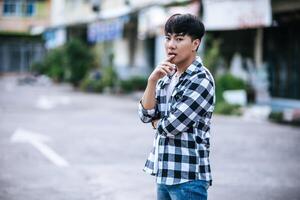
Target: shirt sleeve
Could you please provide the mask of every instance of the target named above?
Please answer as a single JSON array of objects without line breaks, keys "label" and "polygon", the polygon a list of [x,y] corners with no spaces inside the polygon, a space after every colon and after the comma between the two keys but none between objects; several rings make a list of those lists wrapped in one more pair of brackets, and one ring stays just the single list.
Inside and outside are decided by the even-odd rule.
[{"label": "shirt sleeve", "polygon": [[150,109],[145,109],[142,104],[142,100],[140,100],[138,110],[139,116],[142,122],[147,123],[151,122],[152,120],[156,118],[157,114],[157,103],[155,107],[156,108]]},{"label": "shirt sleeve", "polygon": [[152,121],[156,119],[158,119],[159,112],[158,111],[158,100],[156,99],[160,98],[158,96],[159,92],[158,90],[160,83],[161,85],[161,79],[157,84],[155,90],[156,90],[155,92],[156,94],[155,95],[156,103],[154,108],[152,109],[145,109],[142,104],[142,100],[141,99],[138,106],[138,110],[139,118],[140,118],[142,122],[146,123],[150,123]]},{"label": "shirt sleeve", "polygon": [[185,132],[190,128],[198,121],[200,117],[205,115],[206,113],[211,111],[214,104],[214,87],[213,83],[206,78],[202,79],[196,78],[196,80],[191,83],[184,91],[182,97],[180,97],[176,103],[175,108],[169,114],[169,115],[161,119],[158,123],[157,130],[158,134],[166,136],[175,135],[180,133]]}]

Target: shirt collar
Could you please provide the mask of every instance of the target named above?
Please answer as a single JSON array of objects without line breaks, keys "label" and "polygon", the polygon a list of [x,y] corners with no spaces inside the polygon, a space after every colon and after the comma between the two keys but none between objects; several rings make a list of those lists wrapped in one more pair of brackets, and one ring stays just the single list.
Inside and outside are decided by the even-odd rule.
[{"label": "shirt collar", "polygon": [[[202,67],[202,59],[198,56],[197,55],[195,59],[192,63],[181,76],[181,77],[185,77],[187,75],[191,76],[192,75],[200,71]],[[171,76],[165,76],[162,81],[162,87],[163,89],[166,85],[170,84],[170,82],[172,78],[172,76],[175,76],[173,75]]]},{"label": "shirt collar", "polygon": [[202,67],[202,59],[198,56],[196,56],[196,58],[192,63],[186,70],[187,71],[183,72],[189,75],[192,75],[200,71]]}]

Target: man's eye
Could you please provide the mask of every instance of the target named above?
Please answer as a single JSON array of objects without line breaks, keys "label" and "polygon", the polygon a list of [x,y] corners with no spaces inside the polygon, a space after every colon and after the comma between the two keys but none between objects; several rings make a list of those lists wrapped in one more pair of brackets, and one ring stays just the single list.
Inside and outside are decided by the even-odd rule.
[{"label": "man's eye", "polygon": [[182,38],[176,38],[176,41],[182,41],[184,39]]},{"label": "man's eye", "polygon": [[168,41],[171,39],[168,37],[166,37],[165,40]]}]

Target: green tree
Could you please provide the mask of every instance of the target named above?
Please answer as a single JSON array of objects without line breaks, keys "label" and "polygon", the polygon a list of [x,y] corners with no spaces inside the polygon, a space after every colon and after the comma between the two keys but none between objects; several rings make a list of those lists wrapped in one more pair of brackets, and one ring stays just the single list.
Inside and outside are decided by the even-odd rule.
[{"label": "green tree", "polygon": [[69,81],[75,86],[77,87],[79,84],[81,80],[83,80],[87,73],[91,68],[95,67],[95,62],[94,56],[90,48],[87,47],[84,43],[77,39],[72,39],[71,41],[66,44],[67,65],[68,70],[69,69],[70,73],[70,77]]},{"label": "green tree", "polygon": [[208,67],[212,73],[213,74],[215,74],[219,62],[221,58],[220,52],[220,48],[221,42],[219,39],[214,39],[211,35],[207,35],[205,40],[206,48],[203,61],[206,67]]}]

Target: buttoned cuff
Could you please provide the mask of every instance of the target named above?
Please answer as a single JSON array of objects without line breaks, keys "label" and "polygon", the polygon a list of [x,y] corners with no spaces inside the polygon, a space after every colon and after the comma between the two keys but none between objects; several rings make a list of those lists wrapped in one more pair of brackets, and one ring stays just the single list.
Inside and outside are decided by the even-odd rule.
[{"label": "buttoned cuff", "polygon": [[139,105],[139,109],[142,113],[143,115],[149,117],[153,117],[155,114],[155,108],[151,109],[145,109],[142,104],[142,100],[140,100]]}]

